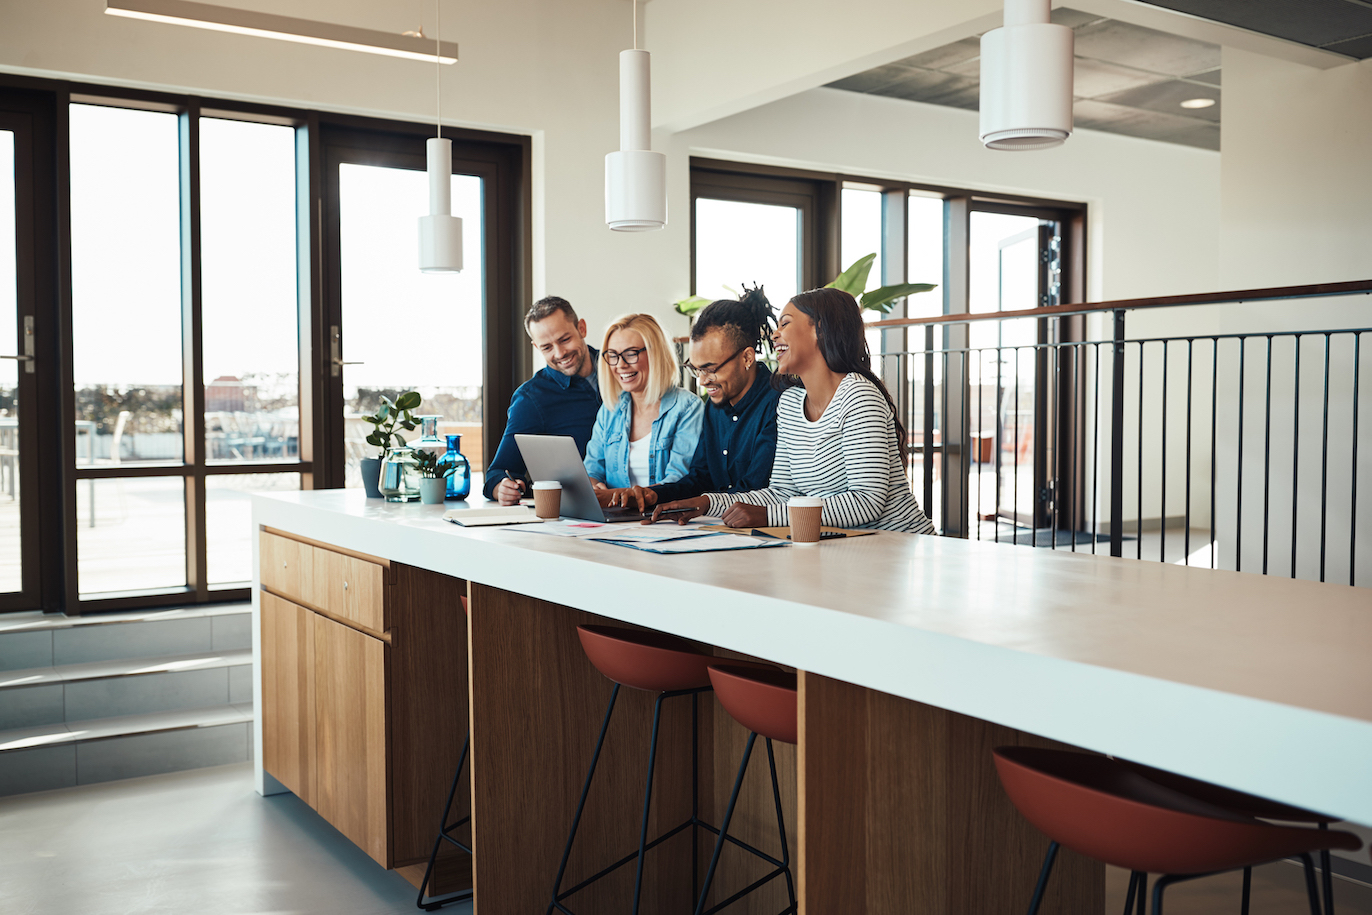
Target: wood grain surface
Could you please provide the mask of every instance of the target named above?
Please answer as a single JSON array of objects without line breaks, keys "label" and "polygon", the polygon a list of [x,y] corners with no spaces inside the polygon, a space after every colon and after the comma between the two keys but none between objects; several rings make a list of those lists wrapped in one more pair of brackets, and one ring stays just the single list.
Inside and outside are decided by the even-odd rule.
[{"label": "wood grain surface", "polygon": [[313,639],[310,611],[265,592],[261,596],[262,695],[263,757],[265,769],[308,804],[312,804],[314,773],[314,717],[312,713]]},{"label": "wood grain surface", "polygon": [[[1060,745],[994,724],[820,676],[800,674],[800,752],[798,764],[802,912],[811,915],[834,912],[897,915],[913,912],[947,915],[981,915],[1026,909],[1049,841],[1020,816],[1001,789],[990,753],[994,747],[1009,744]],[[1104,905],[1104,866],[1064,850],[1058,858],[1042,911],[1099,913]]]}]

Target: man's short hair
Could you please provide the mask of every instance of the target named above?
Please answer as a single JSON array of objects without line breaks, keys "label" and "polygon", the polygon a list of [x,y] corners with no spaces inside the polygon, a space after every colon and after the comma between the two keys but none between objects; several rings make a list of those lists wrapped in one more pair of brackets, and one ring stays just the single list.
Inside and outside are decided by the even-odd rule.
[{"label": "man's short hair", "polygon": [[573,324],[577,324],[578,318],[571,304],[563,298],[556,296],[547,296],[534,303],[527,313],[524,322],[527,331],[533,323],[546,319],[561,310]]}]

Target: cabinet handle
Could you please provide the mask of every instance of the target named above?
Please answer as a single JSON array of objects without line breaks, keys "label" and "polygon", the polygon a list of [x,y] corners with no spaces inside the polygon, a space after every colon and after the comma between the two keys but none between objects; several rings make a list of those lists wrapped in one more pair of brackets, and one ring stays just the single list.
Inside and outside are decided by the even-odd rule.
[{"label": "cabinet handle", "polygon": [[346,591],[348,588],[348,582],[344,580],[343,585],[343,589]]},{"label": "cabinet handle", "polygon": [[283,569],[287,568],[288,566],[287,562],[285,561],[283,561]]}]

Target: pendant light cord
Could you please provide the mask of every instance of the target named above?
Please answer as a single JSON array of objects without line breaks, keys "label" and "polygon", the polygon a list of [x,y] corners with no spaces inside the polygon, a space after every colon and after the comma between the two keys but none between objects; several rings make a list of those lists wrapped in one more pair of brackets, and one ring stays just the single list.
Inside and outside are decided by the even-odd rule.
[{"label": "pendant light cord", "polygon": [[631,0],[633,8],[633,49],[638,51],[637,13],[638,5],[638,0]]},{"label": "pendant light cord", "polygon": [[441,0],[435,0],[435,77],[436,99],[436,138],[441,138],[441,31],[440,27],[441,5]]}]

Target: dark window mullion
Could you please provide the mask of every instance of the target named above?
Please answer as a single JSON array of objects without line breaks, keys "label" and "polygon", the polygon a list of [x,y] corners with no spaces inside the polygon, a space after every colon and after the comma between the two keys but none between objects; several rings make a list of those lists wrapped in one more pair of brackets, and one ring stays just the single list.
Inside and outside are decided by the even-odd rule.
[{"label": "dark window mullion", "polygon": [[184,459],[189,471],[185,477],[186,577],[188,587],[194,590],[197,602],[208,599],[207,540],[205,525],[205,423],[204,414],[200,192],[200,103],[192,98],[179,118],[179,133],[182,320],[183,344],[183,424]]}]

